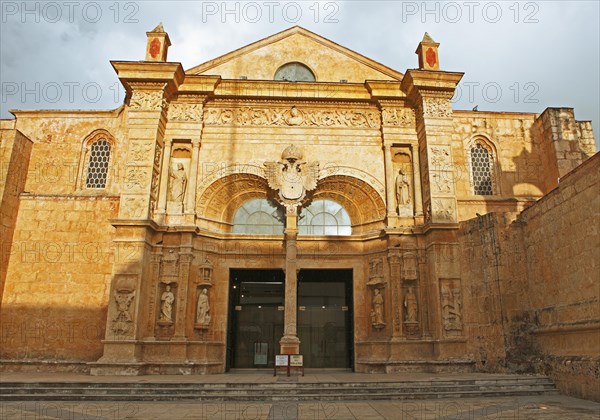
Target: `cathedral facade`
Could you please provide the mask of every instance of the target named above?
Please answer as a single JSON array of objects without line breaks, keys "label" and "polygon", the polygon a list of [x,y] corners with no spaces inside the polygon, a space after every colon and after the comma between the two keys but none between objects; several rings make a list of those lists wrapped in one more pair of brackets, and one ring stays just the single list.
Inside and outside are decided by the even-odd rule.
[{"label": "cathedral facade", "polygon": [[220,373],[233,369],[272,368],[277,354],[302,354],[305,368],[336,368],[364,372],[549,371],[566,392],[592,398],[597,383],[599,315],[598,311],[597,235],[588,222],[598,214],[598,160],[590,121],[577,121],[571,108],[547,108],[542,114],[453,110],[451,99],[463,73],[443,71],[437,44],[427,33],[417,48],[418,68],[398,72],[300,27],[294,27],[190,69],[167,59],[170,38],[160,25],[149,33],[145,61],[111,62],[127,93],[124,105],[111,111],[12,111],[16,119],[1,121],[2,196],[1,359],[4,370],[38,369],[127,375]]}]

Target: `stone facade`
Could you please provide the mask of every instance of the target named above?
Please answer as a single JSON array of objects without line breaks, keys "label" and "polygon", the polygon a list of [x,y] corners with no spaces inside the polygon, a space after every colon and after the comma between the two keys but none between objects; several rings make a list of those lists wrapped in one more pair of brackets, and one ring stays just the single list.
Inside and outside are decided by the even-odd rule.
[{"label": "stone facade", "polygon": [[[399,73],[297,26],[184,72],[180,64],[166,61],[170,40],[161,26],[148,33],[146,61],[112,63],[127,92],[125,104],[115,111],[14,111],[16,120],[1,122],[2,276],[2,369],[50,368],[90,371],[94,374],[216,373],[225,371],[230,323],[230,272],[236,269],[279,269],[285,271],[284,331],[278,352],[307,353],[296,332],[298,269],[352,269],[352,369],[361,372],[553,369],[563,391],[597,399],[591,390],[596,383],[598,318],[597,233],[585,221],[598,214],[598,198],[588,197],[597,181],[598,165],[593,136],[589,122],[575,121],[572,109],[548,109],[541,114],[453,111],[450,100],[463,73],[440,71],[438,45],[427,35],[418,49],[420,68]],[[302,234],[302,209],[321,200],[333,201],[347,212],[352,235]],[[282,233],[246,234],[236,231],[238,210],[252,199],[268,199],[282,210]],[[289,80],[296,71],[316,80]],[[569,336],[588,344],[575,348]]]}]

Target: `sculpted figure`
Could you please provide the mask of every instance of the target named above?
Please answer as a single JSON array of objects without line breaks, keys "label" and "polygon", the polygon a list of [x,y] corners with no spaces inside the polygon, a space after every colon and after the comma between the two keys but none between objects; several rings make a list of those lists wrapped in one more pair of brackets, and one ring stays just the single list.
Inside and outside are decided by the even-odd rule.
[{"label": "sculpted figure", "polygon": [[166,290],[162,293],[161,298],[161,312],[160,319],[163,321],[168,321],[172,322],[172,315],[173,303],[175,299],[174,294],[172,293],[169,285],[167,285]]},{"label": "sculpted figure", "polygon": [[406,309],[406,322],[417,322],[417,301],[416,296],[414,293],[413,287],[409,287],[404,301],[404,305]]},{"label": "sculpted figure", "polygon": [[410,190],[409,177],[405,174],[403,169],[400,169],[395,182],[396,196],[397,202],[399,207],[403,205],[410,204],[411,200],[410,195]]},{"label": "sculpted figure", "polygon": [[290,111],[290,116],[286,118],[286,122],[288,125],[297,126],[303,123],[303,118],[298,109],[294,106],[293,106]]},{"label": "sculpted figure", "polygon": [[208,289],[203,289],[198,297],[197,306],[196,324],[208,324],[210,321],[210,317],[209,313],[208,313],[210,309],[208,295]]},{"label": "sculpted figure", "polygon": [[384,318],[383,309],[384,301],[379,289],[374,289],[374,294],[372,302],[373,309],[372,314],[372,321],[373,325],[380,325],[384,324]]},{"label": "sculpted figure", "polygon": [[177,163],[177,171],[170,171],[171,186],[170,187],[170,200],[176,202],[183,203],[186,189],[187,185],[187,177],[183,163]]}]

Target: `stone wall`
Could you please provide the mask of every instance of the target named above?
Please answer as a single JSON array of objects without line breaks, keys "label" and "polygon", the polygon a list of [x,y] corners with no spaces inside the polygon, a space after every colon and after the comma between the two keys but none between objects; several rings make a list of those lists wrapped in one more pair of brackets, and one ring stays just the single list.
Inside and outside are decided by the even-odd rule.
[{"label": "stone wall", "polygon": [[468,330],[470,352],[480,370],[491,371],[534,372],[548,374],[555,380],[562,393],[600,401],[599,387],[600,343],[598,336],[600,329],[600,297],[598,293],[600,251],[597,222],[600,209],[598,190],[600,183],[600,154],[596,155],[562,178],[560,185],[537,203],[514,218],[514,214],[489,214],[461,223],[459,238],[461,245],[461,263],[465,284],[465,292],[479,305],[472,307],[465,326]]},{"label": "stone wall", "polygon": [[14,129],[14,123],[3,121],[0,126],[0,308],[1,305],[7,269],[16,219],[19,207],[19,195],[23,190],[25,183],[32,145],[30,140]]},{"label": "stone wall", "polygon": [[126,258],[115,254],[111,241],[115,230],[108,221],[117,215],[118,202],[116,198],[41,196],[25,196],[21,198],[12,246],[3,303],[1,310],[1,360],[6,361],[18,359],[22,361],[94,361],[102,355],[101,340],[104,334],[112,265],[115,258]]}]

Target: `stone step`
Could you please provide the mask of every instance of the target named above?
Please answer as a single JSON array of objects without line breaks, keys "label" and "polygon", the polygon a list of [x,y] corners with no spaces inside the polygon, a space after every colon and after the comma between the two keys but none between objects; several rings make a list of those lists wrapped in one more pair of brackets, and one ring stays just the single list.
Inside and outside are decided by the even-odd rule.
[{"label": "stone step", "polygon": [[510,396],[551,395],[557,394],[554,383],[546,377],[515,378],[480,380],[442,380],[390,382],[361,382],[267,383],[210,383],[128,382],[110,383],[88,382],[8,382],[0,383],[0,399],[4,401],[166,401],[189,400],[218,401],[301,401],[315,400],[330,401],[380,399],[408,399]]}]

